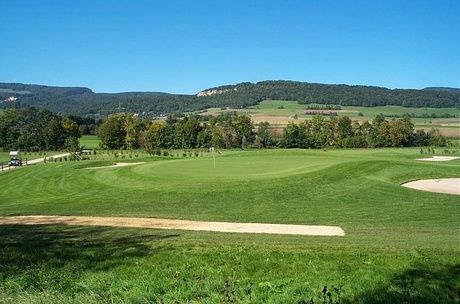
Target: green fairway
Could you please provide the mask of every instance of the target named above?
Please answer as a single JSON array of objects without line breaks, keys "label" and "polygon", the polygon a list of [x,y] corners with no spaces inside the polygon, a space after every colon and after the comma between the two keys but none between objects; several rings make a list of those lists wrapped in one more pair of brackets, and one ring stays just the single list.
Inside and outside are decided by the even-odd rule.
[{"label": "green fairway", "polygon": [[99,138],[95,135],[83,135],[80,139],[80,146],[84,148],[85,149],[95,149],[100,148],[100,142]]},{"label": "green fairway", "polygon": [[42,301],[47,302],[111,302],[191,302],[300,303],[312,299],[320,304],[322,287],[341,286],[341,298],[346,303],[389,303],[402,302],[431,303],[439,298],[445,303],[454,303],[452,292],[460,289],[459,232],[460,200],[456,195],[440,194],[408,189],[400,186],[402,182],[422,178],[460,177],[460,160],[436,163],[416,161],[420,156],[419,149],[363,149],[359,150],[276,150],[224,151],[217,158],[214,170],[212,157],[170,158],[144,158],[145,164],[120,168],[84,169],[91,166],[109,165],[116,161],[61,162],[35,166],[0,174],[0,215],[73,215],[154,217],[217,221],[336,225],[344,229],[346,237],[316,237],[251,235],[113,228],[80,228],[53,226],[28,227],[18,225],[0,226],[0,246],[7,249],[0,254],[0,265],[4,266],[0,280],[0,303],[10,297],[16,302]]}]

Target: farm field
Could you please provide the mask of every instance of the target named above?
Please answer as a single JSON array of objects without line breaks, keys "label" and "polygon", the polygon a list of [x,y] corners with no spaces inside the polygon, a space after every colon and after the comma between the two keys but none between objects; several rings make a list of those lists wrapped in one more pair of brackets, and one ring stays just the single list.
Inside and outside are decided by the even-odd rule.
[{"label": "farm field", "polygon": [[[362,121],[367,120],[371,120],[377,115],[381,114],[389,116],[394,115],[402,115],[406,113],[412,113],[416,115],[429,115],[433,114],[440,115],[444,114],[457,115],[457,117],[451,118],[411,118],[414,124],[416,129],[423,129],[427,131],[433,128],[439,129],[442,134],[448,137],[456,138],[460,138],[460,108],[409,108],[398,106],[361,107],[355,106],[341,106],[341,110],[337,112],[339,116],[347,116],[354,120]],[[312,111],[307,109],[309,105],[300,104],[295,101],[271,100],[266,100],[255,106],[249,107],[246,109],[232,109],[228,108],[224,110],[219,108],[211,108],[200,115],[216,115],[222,112],[236,111],[250,115],[256,124],[263,121],[267,121],[275,127],[285,127],[289,121],[296,121],[293,116],[297,115],[298,119],[309,119],[313,117],[312,115],[305,115],[305,111]],[[387,117],[388,121],[393,118]]]},{"label": "farm field", "polygon": [[33,226],[17,225],[0,225],[0,270],[0,302],[149,302],[165,303],[182,302],[305,303],[313,299],[315,303],[322,303],[324,286],[331,290],[333,299],[341,298],[341,303],[390,303],[403,302],[432,303],[439,300],[443,303],[456,303],[460,286],[459,196],[408,189],[400,186],[403,182],[423,178],[459,177],[460,159],[444,162],[421,162],[419,149],[363,149],[359,150],[271,150],[225,151],[217,157],[215,170],[211,157],[143,157],[145,163],[130,167],[85,169],[114,164],[116,160],[47,163],[0,174],[0,216],[15,215],[53,215],[130,216],[213,221],[319,225],[338,225],[347,233],[342,237],[319,237],[217,233],[169,230],[48,225]]}]

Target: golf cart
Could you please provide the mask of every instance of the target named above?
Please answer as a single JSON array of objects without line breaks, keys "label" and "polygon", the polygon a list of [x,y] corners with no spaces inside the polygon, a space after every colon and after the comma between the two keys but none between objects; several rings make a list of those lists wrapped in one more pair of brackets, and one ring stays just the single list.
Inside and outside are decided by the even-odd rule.
[{"label": "golf cart", "polygon": [[11,151],[9,155],[10,155],[10,160],[8,164],[10,166],[22,166],[22,159],[19,151]]}]

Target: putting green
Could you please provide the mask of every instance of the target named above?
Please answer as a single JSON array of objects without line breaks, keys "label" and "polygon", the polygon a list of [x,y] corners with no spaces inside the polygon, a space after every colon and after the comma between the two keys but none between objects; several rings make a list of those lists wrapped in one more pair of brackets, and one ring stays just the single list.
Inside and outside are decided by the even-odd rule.
[{"label": "putting green", "polygon": [[343,160],[331,159],[324,159],[320,160],[316,157],[302,156],[291,156],[287,157],[279,156],[271,156],[263,158],[251,157],[240,155],[241,156],[219,157],[216,158],[216,167],[214,168],[213,158],[209,158],[188,159],[169,161],[165,161],[147,164],[133,169],[133,172],[145,176],[151,176],[155,175],[170,180],[189,178],[204,180],[227,179],[251,179],[281,177],[285,177],[294,174],[305,173],[319,170],[331,165],[343,162]]}]

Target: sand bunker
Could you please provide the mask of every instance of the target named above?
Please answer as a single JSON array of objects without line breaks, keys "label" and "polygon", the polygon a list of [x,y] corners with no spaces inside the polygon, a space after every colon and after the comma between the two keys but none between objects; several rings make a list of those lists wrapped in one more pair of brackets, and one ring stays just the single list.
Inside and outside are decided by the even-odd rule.
[{"label": "sand bunker", "polygon": [[420,190],[432,192],[460,195],[460,178],[446,178],[442,179],[430,179],[418,180],[409,182],[401,185],[404,187]]},{"label": "sand bunker", "polygon": [[415,160],[424,161],[432,161],[436,162],[443,161],[448,161],[452,160],[459,159],[460,157],[442,156],[433,156],[430,158],[423,158],[417,159]]},{"label": "sand bunker", "polygon": [[84,169],[98,169],[107,168],[122,167],[131,166],[143,164],[146,162],[139,162],[127,163],[119,162],[114,165],[108,166],[90,167]]},{"label": "sand bunker", "polygon": [[253,233],[297,235],[314,236],[345,236],[344,232],[340,227],[336,226],[302,225],[269,224],[251,223],[212,222],[167,219],[149,218],[115,217],[99,217],[77,216],[11,216],[9,217],[0,217],[0,225],[17,224],[29,225],[52,224],[95,226],[129,227],[181,230],[207,231],[237,233]]}]

